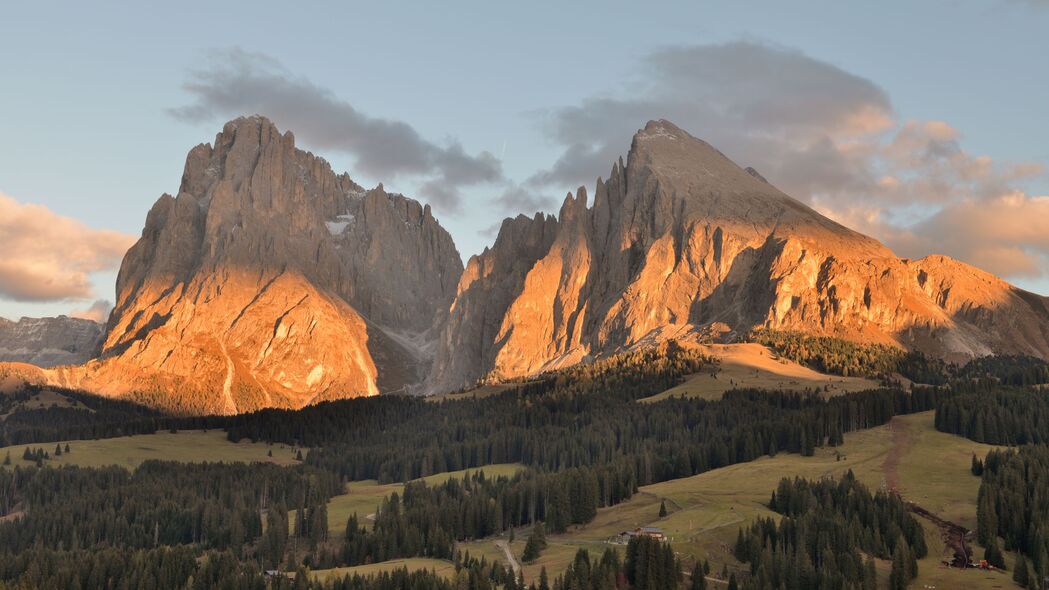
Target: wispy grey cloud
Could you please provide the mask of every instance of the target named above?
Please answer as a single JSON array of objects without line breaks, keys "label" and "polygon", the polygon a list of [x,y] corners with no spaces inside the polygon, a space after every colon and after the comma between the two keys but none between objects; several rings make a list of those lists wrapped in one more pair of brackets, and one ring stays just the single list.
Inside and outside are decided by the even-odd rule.
[{"label": "wispy grey cloud", "polygon": [[104,299],[99,299],[86,309],[76,309],[69,313],[70,317],[92,320],[98,323],[106,323],[113,308],[112,302]]},{"label": "wispy grey cloud", "polygon": [[494,201],[505,211],[529,214],[542,211],[550,211],[558,205],[554,199],[531,188],[513,183],[509,183],[501,194]]},{"label": "wispy grey cloud", "polygon": [[504,179],[499,158],[486,151],[471,155],[455,140],[442,145],[425,139],[410,125],[402,121],[369,116],[329,90],[289,71],[277,60],[264,54],[234,48],[209,52],[206,66],[191,71],[183,88],[195,98],[191,104],[169,109],[169,113],[178,119],[195,122],[220,120],[246,114],[263,114],[284,128],[289,129],[314,148],[341,152],[353,156],[357,171],[388,181],[401,176],[421,178],[422,197],[445,211],[457,211],[461,205],[461,189],[466,186],[500,182]]}]

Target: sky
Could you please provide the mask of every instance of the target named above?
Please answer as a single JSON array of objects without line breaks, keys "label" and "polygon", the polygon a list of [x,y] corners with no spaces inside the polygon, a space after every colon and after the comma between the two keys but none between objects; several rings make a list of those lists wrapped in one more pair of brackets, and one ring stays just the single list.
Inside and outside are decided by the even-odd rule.
[{"label": "sky", "polygon": [[161,194],[177,192],[186,154],[196,144],[212,141],[227,119],[261,113],[366,187],[376,184],[432,204],[439,221],[451,232],[464,259],[490,245],[502,217],[542,210],[555,214],[567,191],[593,186],[629,148],[631,134],[651,119],[667,118],[819,211],[881,240],[905,258],[940,252],[970,262],[1037,293],[1049,292],[1049,37],[1049,0],[926,1],[920,2],[502,2],[388,3],[187,2],[145,7],[126,2],[6,3],[0,10],[0,317],[68,314],[104,319],[123,252],[138,238],[148,209]]}]

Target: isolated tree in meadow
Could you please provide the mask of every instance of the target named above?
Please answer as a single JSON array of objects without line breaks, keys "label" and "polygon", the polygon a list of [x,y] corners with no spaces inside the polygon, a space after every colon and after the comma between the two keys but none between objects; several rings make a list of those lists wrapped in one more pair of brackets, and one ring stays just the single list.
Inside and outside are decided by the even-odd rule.
[{"label": "isolated tree in meadow", "polygon": [[537,522],[534,526],[527,540],[522,559],[528,563],[534,562],[540,555],[547,545],[544,526],[542,522]]},{"label": "isolated tree in meadow", "polygon": [[665,500],[663,500],[660,505],[659,514],[658,514],[660,518],[667,517],[668,513]]}]

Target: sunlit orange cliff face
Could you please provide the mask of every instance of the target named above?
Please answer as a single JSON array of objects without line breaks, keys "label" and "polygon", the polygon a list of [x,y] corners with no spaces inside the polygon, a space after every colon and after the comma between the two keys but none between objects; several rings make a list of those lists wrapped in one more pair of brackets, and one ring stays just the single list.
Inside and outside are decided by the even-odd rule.
[{"label": "sunlit orange cliff face", "polygon": [[178,195],[162,195],[149,213],[141,238],[125,255],[117,283],[117,301],[97,360],[38,373],[35,378],[189,413],[239,413],[265,407],[297,407],[327,399],[383,394],[449,391],[484,381],[527,375],[666,340],[733,340],[756,328],[788,329],[902,346],[957,360],[997,352],[1049,356],[1049,302],[970,266],[939,256],[903,261],[878,242],[831,221],[772,186],[756,171],[739,167],[714,148],[666,121],[653,121],[635,135],[626,161],[613,164],[609,178],[598,182],[591,202],[584,188],[566,198],[557,217],[543,214],[504,220],[494,245],[463,266],[451,238],[423,204],[378,188],[367,191],[314,155],[295,149],[294,138],[259,116],[230,121],[211,144],[190,151]]}]

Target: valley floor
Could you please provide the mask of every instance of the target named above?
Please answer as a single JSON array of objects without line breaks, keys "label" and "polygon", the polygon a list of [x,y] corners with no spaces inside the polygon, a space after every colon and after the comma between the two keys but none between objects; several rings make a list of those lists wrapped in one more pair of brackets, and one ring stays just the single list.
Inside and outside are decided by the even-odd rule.
[{"label": "valley floor", "polygon": [[[730,570],[741,567],[730,554],[739,528],[758,517],[776,516],[764,506],[781,477],[836,477],[850,469],[870,488],[890,488],[939,517],[970,529],[975,528],[977,492],[981,481],[970,473],[971,456],[982,456],[993,447],[934,430],[932,412],[897,417],[885,426],[846,435],[843,446],[818,448],[814,457],[784,454],[644,487],[628,502],[600,510],[594,521],[560,535],[548,535],[549,547],[536,562],[521,565],[526,582],[536,579],[544,566],[551,577],[564,570],[581,547],[597,555],[609,547],[608,538],[643,525],[663,528],[687,565],[696,557],[710,559],[715,577],[726,565]],[[0,448],[0,456],[9,452],[13,466],[30,464],[21,458],[26,447],[42,448],[53,455],[47,464],[95,466],[114,464],[132,468],[149,459],[195,462],[210,461],[263,461],[294,465],[296,449],[286,445],[228,441],[221,430],[152,434],[109,439],[69,441],[71,452],[54,457],[55,442]],[[939,564],[950,553],[933,521],[922,520],[931,554],[920,563],[920,572],[913,588],[1013,588],[1008,573],[950,569]],[[327,506],[331,536],[342,536],[348,517],[355,513],[365,524],[385,496],[403,490],[403,485],[361,481],[348,483],[345,494],[334,497]],[[508,534],[459,544],[469,554],[509,565],[507,549],[520,560],[529,530],[518,529],[511,543]],[[313,573],[320,576],[357,572],[369,573],[402,567],[433,570],[442,575],[452,575],[450,562],[428,559],[409,559]],[[483,467],[487,476],[512,475],[523,467],[517,463]],[[465,470],[425,477],[431,484],[467,474]],[[659,506],[665,500],[669,514],[659,519]],[[883,579],[888,577],[888,563],[882,563]]]},{"label": "valley floor", "polygon": [[[587,525],[574,528],[564,535],[548,535],[549,547],[536,562],[523,565],[526,582],[535,579],[543,566],[551,576],[567,567],[578,548],[585,548],[600,555],[608,545],[606,539],[620,532],[642,526],[660,527],[671,538],[674,548],[688,564],[694,556],[710,559],[714,576],[726,565],[731,569],[742,567],[730,554],[739,529],[759,517],[777,516],[764,506],[781,478],[798,476],[807,478],[836,477],[850,469],[870,488],[895,487],[905,500],[915,502],[938,516],[971,529],[975,527],[977,493],[980,480],[969,473],[972,453],[982,456],[993,447],[934,430],[932,412],[897,417],[885,426],[846,435],[845,445],[837,448],[819,448],[813,457],[782,454],[707,472],[696,476],[645,486],[629,502],[600,510],[596,519]],[[929,556],[920,562],[920,573],[911,588],[1009,588],[1014,586],[1008,573],[943,568],[941,559],[950,555],[935,524],[922,518],[930,551]],[[460,544],[469,553],[505,562],[505,557],[493,538]],[[517,557],[523,553],[527,530],[518,530],[511,547]],[[659,505],[665,499],[669,515],[659,519]],[[888,579],[889,564],[882,562],[880,579]]]}]

